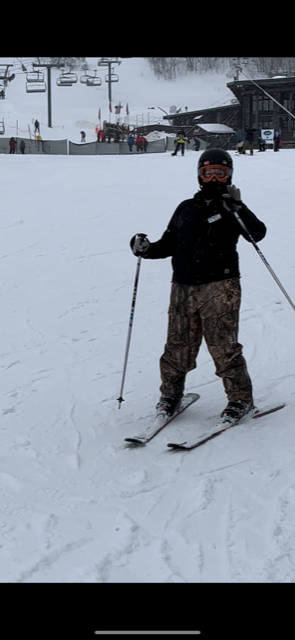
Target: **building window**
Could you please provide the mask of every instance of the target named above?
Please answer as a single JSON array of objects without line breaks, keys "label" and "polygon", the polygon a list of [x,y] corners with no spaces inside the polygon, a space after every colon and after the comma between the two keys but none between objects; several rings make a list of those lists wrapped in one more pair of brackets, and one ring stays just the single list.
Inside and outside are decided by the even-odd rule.
[{"label": "building window", "polygon": [[273,124],[272,120],[267,120],[269,121],[264,120],[262,121],[260,121],[258,125],[258,129],[266,130],[267,129],[273,129]]},{"label": "building window", "polygon": [[282,92],[281,95],[281,100],[280,100],[282,105],[286,108],[288,108],[288,107],[290,96],[289,92]]},{"label": "building window", "polygon": [[288,129],[288,117],[287,115],[285,116],[281,116],[279,119],[279,128],[283,131],[287,131]]},{"label": "building window", "polygon": [[273,100],[263,96],[259,96],[258,101],[258,107],[259,111],[272,111],[273,109]]}]

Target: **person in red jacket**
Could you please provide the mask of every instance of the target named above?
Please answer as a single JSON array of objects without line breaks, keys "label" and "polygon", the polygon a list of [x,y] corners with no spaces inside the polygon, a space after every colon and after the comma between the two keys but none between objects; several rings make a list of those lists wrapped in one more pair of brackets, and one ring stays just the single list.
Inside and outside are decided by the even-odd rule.
[{"label": "person in red jacket", "polygon": [[138,134],[135,141],[136,146],[137,150],[138,152],[139,150],[143,152],[143,139],[141,135],[139,134]]},{"label": "person in red jacket", "polygon": [[10,152],[8,153],[13,154],[14,154],[16,149],[16,139],[15,141],[14,137],[11,137],[10,141],[9,142]]},{"label": "person in red jacket", "polygon": [[105,142],[105,131],[103,130],[102,129],[99,133],[99,138],[100,142]]}]

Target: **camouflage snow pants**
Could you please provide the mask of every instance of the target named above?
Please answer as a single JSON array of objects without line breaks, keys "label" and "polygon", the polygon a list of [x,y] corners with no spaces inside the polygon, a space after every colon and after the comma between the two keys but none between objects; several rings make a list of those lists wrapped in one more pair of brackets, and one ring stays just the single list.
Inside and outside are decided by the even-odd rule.
[{"label": "camouflage snow pants", "polygon": [[248,403],[253,402],[252,387],[245,360],[242,354],[242,345],[238,343],[239,310],[241,301],[241,291],[239,277],[226,280],[195,286],[172,283],[169,311],[168,334],[164,352],[160,360],[160,370],[162,383],[160,387],[160,393],[177,398],[182,396],[184,389],[186,374],[196,368],[196,360],[203,336],[216,368],[215,374],[221,378],[228,400],[243,400]]}]

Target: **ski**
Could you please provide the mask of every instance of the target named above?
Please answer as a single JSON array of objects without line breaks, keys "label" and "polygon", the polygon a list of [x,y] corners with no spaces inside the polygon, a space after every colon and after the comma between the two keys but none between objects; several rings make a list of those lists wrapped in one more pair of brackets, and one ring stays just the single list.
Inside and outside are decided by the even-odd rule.
[{"label": "ski", "polygon": [[127,443],[128,442],[139,445],[145,445],[151,440],[159,433],[178,416],[186,410],[190,406],[200,398],[200,394],[190,393],[183,396],[181,404],[179,408],[173,415],[168,418],[159,417],[155,419],[154,423],[147,427],[144,433],[140,435],[136,435],[133,437],[128,437],[124,439]]},{"label": "ski", "polygon": [[189,441],[181,443],[168,443],[166,446],[173,450],[190,450],[196,448],[218,436],[227,430],[237,425],[242,422],[246,418],[259,418],[281,409],[286,405],[282,404],[265,410],[260,411],[255,407],[252,411],[240,418],[231,422],[226,421],[217,423],[216,428],[217,430],[205,437],[196,442],[191,443]]}]

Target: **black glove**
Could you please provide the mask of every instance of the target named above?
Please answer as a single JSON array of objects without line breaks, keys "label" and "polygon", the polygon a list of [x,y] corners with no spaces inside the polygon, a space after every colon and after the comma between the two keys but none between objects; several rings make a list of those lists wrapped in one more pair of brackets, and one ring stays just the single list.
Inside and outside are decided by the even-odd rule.
[{"label": "black glove", "polygon": [[241,202],[241,191],[234,185],[228,185],[227,188],[228,193],[222,196],[225,208],[229,211],[232,207],[237,210],[239,209],[242,203]]},{"label": "black glove", "polygon": [[130,242],[130,246],[133,253],[136,257],[143,257],[147,254],[150,244],[149,240],[147,238],[146,234],[141,233],[134,236],[133,236]]}]

